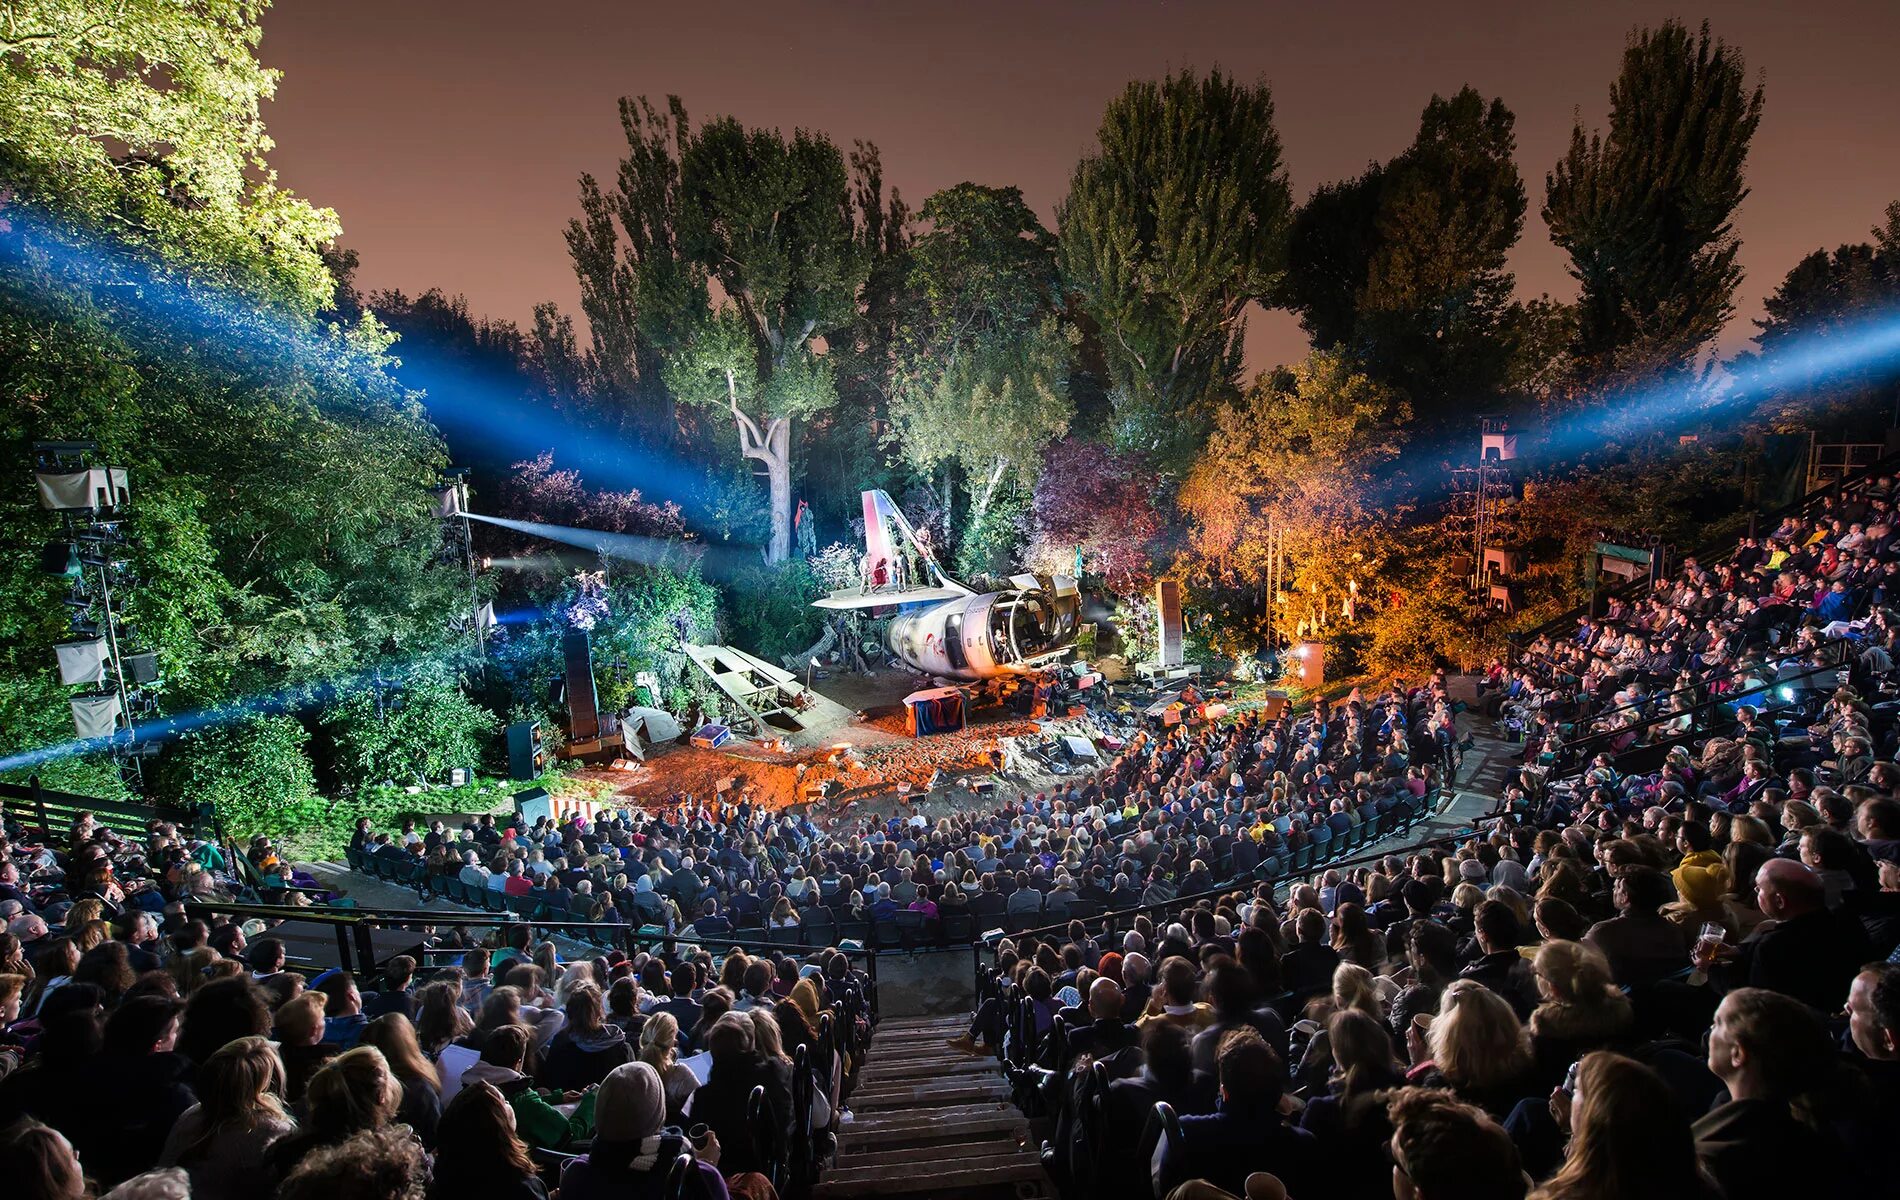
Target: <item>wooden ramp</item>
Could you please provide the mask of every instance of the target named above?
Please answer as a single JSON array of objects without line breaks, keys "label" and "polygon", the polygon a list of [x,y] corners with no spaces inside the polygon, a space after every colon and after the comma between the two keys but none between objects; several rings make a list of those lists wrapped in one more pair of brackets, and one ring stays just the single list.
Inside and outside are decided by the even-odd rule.
[{"label": "wooden ramp", "polygon": [[689,658],[738,709],[733,724],[754,735],[764,737],[774,733],[797,732],[805,727],[798,714],[810,694],[795,674],[730,646],[683,644]]},{"label": "wooden ramp", "polygon": [[962,1054],[949,1048],[946,1041],[968,1031],[967,1017],[928,1017],[882,1021],[848,1104],[855,1118],[839,1127],[837,1160],[813,1192],[814,1200],[850,1197],[913,1197],[934,1200],[1033,1200],[1056,1195],[1039,1159],[1039,1140],[1028,1118],[1010,1102],[1008,1086],[994,1058]]}]

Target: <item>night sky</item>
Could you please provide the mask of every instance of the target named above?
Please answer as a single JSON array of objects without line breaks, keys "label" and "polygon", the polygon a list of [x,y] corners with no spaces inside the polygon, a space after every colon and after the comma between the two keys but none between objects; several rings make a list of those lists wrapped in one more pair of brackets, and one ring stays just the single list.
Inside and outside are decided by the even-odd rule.
[{"label": "night sky", "polygon": [[[562,238],[583,170],[609,179],[624,145],[615,103],[621,95],[679,93],[696,122],[729,112],[748,124],[823,129],[844,149],[861,137],[881,146],[887,177],[915,207],[934,190],[962,181],[1018,186],[1050,225],[1076,159],[1090,150],[1104,104],[1129,81],[1186,65],[1270,80],[1296,198],[1404,148],[1428,97],[1470,84],[1513,108],[1530,212],[1513,264],[1521,293],[1572,296],[1573,286],[1538,217],[1545,173],[1567,146],[1574,114],[1600,126],[1628,29],[1672,15],[1671,7],[1637,3],[1270,3],[1038,2],[635,3],[630,0],[283,0],[265,17],[261,58],[286,74],[266,115],[282,182],[342,215],[346,244],[361,252],[363,286],[466,293],[475,312],[527,322],[533,303],[551,298],[578,317],[577,290]],[[1709,3],[1673,14],[1711,24],[1766,81],[1766,109],[1748,165],[1752,193],[1737,217],[1746,278],[1725,347],[1745,342],[1762,298],[1807,251],[1865,239],[1887,203],[1900,197],[1900,7],[1892,0],[1809,0],[1799,3]],[[1301,355],[1305,338],[1287,313],[1256,319],[1247,356],[1256,368]]]}]

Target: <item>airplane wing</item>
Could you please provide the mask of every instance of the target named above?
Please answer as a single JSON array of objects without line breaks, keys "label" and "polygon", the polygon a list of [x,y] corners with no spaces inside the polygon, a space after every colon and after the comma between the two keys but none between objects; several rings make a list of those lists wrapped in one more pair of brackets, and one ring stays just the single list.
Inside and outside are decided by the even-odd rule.
[{"label": "airplane wing", "polygon": [[908,588],[887,587],[879,589],[844,588],[834,591],[824,598],[812,602],[814,607],[837,610],[866,609],[948,600],[973,594],[967,589],[943,587],[912,587]]}]

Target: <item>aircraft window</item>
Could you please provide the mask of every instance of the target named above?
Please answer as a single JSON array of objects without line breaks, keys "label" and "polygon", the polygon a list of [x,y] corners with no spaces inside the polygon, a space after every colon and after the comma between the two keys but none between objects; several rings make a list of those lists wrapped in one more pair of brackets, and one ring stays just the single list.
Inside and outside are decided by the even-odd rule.
[{"label": "aircraft window", "polygon": [[963,615],[960,611],[949,616],[945,625],[945,652],[952,667],[961,670],[967,668],[967,659],[962,641]]}]

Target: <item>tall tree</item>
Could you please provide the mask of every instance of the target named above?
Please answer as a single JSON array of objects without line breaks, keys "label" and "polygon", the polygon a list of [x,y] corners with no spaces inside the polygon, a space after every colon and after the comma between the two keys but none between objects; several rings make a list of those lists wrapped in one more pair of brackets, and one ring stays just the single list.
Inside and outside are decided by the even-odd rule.
[{"label": "tall tree", "polygon": [[1516,310],[1506,258],[1520,233],[1527,199],[1514,159],[1514,116],[1507,107],[1466,87],[1449,99],[1433,96],[1421,115],[1419,132],[1410,148],[1386,165],[1372,167],[1359,178],[1319,189],[1294,218],[1285,283],[1278,294],[1321,348],[1345,350],[1375,377],[1407,392],[1423,416],[1462,414],[1500,388],[1507,374]]},{"label": "tall tree", "polygon": [[[1888,207],[1886,224],[1873,230],[1873,242],[1843,245],[1831,253],[1818,249],[1798,263],[1764,302],[1765,316],[1757,321],[1756,352],[1740,356],[1732,367],[1758,388],[1757,416],[1775,425],[1806,429],[1823,420],[1837,425],[1849,440],[1867,437],[1872,429],[1891,423],[1900,411],[1900,373],[1891,364],[1847,356],[1849,363],[1818,381],[1805,369],[1810,351],[1821,353],[1867,335],[1869,321],[1890,320],[1900,294],[1900,202]],[[1798,383],[1781,385],[1776,374],[1784,356],[1793,356]]]},{"label": "tall tree", "polygon": [[1575,355],[1585,385],[1616,385],[1686,373],[1729,318],[1742,272],[1731,221],[1747,190],[1743,167],[1764,103],[1761,86],[1749,87],[1741,53],[1712,36],[1706,22],[1697,34],[1672,21],[1633,32],[1611,91],[1608,132],[1587,134],[1579,121],[1568,151],[1549,174],[1543,215],[1555,243],[1568,254],[1580,287]]},{"label": "tall tree", "polygon": [[816,344],[817,334],[849,322],[869,267],[849,216],[846,166],[836,146],[825,136],[801,130],[788,139],[775,130],[748,130],[730,117],[716,120],[683,143],[677,218],[681,248],[688,262],[718,284],[720,299],[708,302],[701,287],[683,289],[665,309],[671,353],[665,379],[682,401],[728,410],[739,432],[741,455],[764,466],[771,510],[766,560],[784,562],[792,548],[792,422],[829,408],[838,398],[832,366]]},{"label": "tall tree", "polygon": [[1077,163],[1069,195],[1058,211],[1062,266],[1080,307],[1100,330],[1120,443],[1155,451],[1172,463],[1190,455],[1216,398],[1233,390],[1240,369],[1246,305],[1267,295],[1282,267],[1291,199],[1267,84],[1244,85],[1217,71],[1203,78],[1184,70],[1161,81],[1136,81],[1108,106],[1098,134],[1099,151]]},{"label": "tall tree", "polygon": [[674,445],[679,432],[671,394],[663,381],[663,346],[671,313],[706,304],[705,273],[684,257],[678,230],[681,155],[690,129],[687,114],[676,96],[661,110],[642,98],[621,98],[619,112],[628,150],[608,191],[589,173],[580,177],[582,216],[569,222],[565,236],[580,284],[582,309],[588,323],[593,347],[584,361],[595,390],[642,434],[663,445]]},{"label": "tall tree", "polygon": [[900,448],[907,462],[925,473],[960,465],[970,491],[970,525],[980,525],[1002,485],[1032,486],[1045,444],[1066,432],[1072,412],[1067,393],[1069,345],[1061,320],[1055,240],[1024,202],[1019,190],[962,183],[931,196],[920,213],[929,229],[916,239],[906,283],[907,308],[899,333],[900,348],[892,408]]},{"label": "tall tree", "polygon": [[1354,608],[1361,589],[1367,589],[1392,540],[1390,506],[1371,499],[1376,470],[1398,456],[1412,411],[1403,394],[1367,376],[1349,355],[1317,350],[1301,363],[1262,374],[1243,396],[1219,409],[1204,451],[1182,485],[1179,502],[1189,521],[1189,561],[1207,578],[1256,589],[1267,578],[1269,548],[1276,548],[1285,560],[1282,588],[1289,593],[1287,605],[1254,609],[1256,616],[1277,611],[1282,626],[1273,632],[1289,640],[1303,621],[1311,631]]}]

